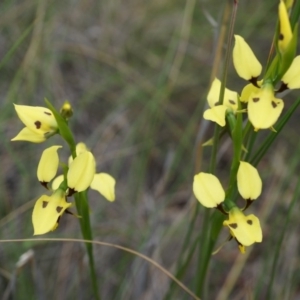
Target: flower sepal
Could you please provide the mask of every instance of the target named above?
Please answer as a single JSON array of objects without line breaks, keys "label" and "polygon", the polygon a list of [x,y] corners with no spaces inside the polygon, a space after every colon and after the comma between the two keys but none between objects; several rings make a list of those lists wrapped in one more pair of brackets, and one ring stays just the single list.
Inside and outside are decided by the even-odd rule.
[{"label": "flower sepal", "polygon": [[47,183],[49,183],[55,176],[56,175],[59,163],[59,157],[57,151],[63,146],[59,146],[55,145],[48,148],[43,151],[38,167],[37,171],[37,175],[38,179],[41,183],[43,185],[47,187]]},{"label": "flower sepal", "polygon": [[48,138],[53,135],[57,133],[58,129],[57,123],[55,118],[51,111],[48,108],[36,106],[32,106],[20,105],[14,104],[14,106],[18,116],[25,126],[19,133],[17,136],[12,139],[12,141],[27,141],[35,143],[39,143],[44,142]]},{"label": "flower sepal", "polygon": [[225,200],[225,192],[219,180],[215,175],[208,173],[200,172],[200,173],[194,176],[193,189],[195,196],[202,205],[208,208],[211,208],[216,207]]}]

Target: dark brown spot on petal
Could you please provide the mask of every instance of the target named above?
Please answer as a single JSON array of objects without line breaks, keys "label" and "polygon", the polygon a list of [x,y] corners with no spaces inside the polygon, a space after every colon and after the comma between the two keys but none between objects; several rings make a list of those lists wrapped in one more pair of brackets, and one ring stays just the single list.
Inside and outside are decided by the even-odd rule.
[{"label": "dark brown spot on petal", "polygon": [[45,114],[51,116],[51,113],[49,112],[44,112]]},{"label": "dark brown spot on petal", "polygon": [[68,197],[72,196],[75,192],[76,193],[75,189],[69,188],[69,190],[67,196]]},{"label": "dark brown spot on petal", "polygon": [[62,211],[63,207],[61,207],[57,206],[56,209],[57,212],[60,213]]},{"label": "dark brown spot on petal", "polygon": [[253,224],[252,220],[247,220],[247,222],[250,226],[251,225]]},{"label": "dark brown spot on petal", "polygon": [[47,201],[43,201],[42,203],[42,207],[45,208],[47,207],[48,203]]},{"label": "dark brown spot on petal", "polygon": [[42,125],[40,121],[37,121],[33,124],[35,124],[37,129],[40,129],[41,125]]},{"label": "dark brown spot on petal", "polygon": [[279,89],[275,91],[275,94],[279,93],[283,91],[284,91],[290,87],[287,86],[289,85],[283,82],[281,82],[281,85]]},{"label": "dark brown spot on petal", "polygon": [[216,101],[215,106],[219,106],[220,104],[221,103],[217,102]]},{"label": "dark brown spot on petal", "polygon": [[276,108],[277,106],[276,102],[274,101],[271,102],[273,108]]},{"label": "dark brown spot on petal", "polygon": [[257,80],[258,82],[258,77],[250,77],[252,78],[248,81],[251,83],[256,87],[260,88],[260,85],[259,87]]},{"label": "dark brown spot on petal", "polygon": [[261,99],[259,97],[255,97],[254,99],[253,97],[253,102],[257,102]]},{"label": "dark brown spot on petal", "polygon": [[229,100],[229,103],[233,105],[237,104],[236,103],[234,100]]},{"label": "dark brown spot on petal", "polygon": [[281,32],[279,35],[279,40],[283,40],[284,38],[284,36]]},{"label": "dark brown spot on petal", "polygon": [[40,180],[41,185],[43,186],[47,189],[48,189],[48,185],[47,187],[48,182],[41,182]]},{"label": "dark brown spot on petal", "polygon": [[234,229],[235,229],[239,226],[238,225],[237,223],[232,223],[228,225],[230,226],[228,227],[230,227]]}]

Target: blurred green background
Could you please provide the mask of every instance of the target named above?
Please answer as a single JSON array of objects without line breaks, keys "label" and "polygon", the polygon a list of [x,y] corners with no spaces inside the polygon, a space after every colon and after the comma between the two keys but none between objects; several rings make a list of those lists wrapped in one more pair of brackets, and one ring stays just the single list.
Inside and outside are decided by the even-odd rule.
[{"label": "blurred green background", "polygon": [[[59,109],[67,98],[75,111],[70,123],[78,142],[84,141],[96,156],[98,172],[108,172],[116,178],[116,201],[111,204],[94,191],[89,191],[92,225],[95,239],[132,248],[154,259],[173,273],[196,201],[191,193],[194,172],[207,171],[210,147],[204,149],[202,159],[196,146],[212,137],[213,124],[201,121],[210,82],[222,17],[226,1],[166,0],[141,1],[137,0],[64,0],[1,0],[0,5],[0,127],[1,131],[0,158],[0,239],[32,238],[31,214],[34,202],[39,196],[48,192],[37,182],[36,169],[42,151],[50,145],[64,145],[59,155],[65,162],[70,154],[58,135],[42,144],[9,141],[23,127],[14,110],[13,103],[25,105],[44,106],[45,96]],[[263,194],[251,208],[262,220],[264,241],[241,257],[234,242],[227,243],[212,259],[208,283],[208,299],[264,299],[272,272],[272,262],[289,205],[297,183],[299,164],[299,124],[294,115],[278,140],[258,167],[264,182]],[[53,242],[0,244],[0,299],[93,299],[84,245]],[[163,298],[171,282],[162,272],[133,255],[111,248],[95,246],[94,250],[102,299],[133,299],[158,300]],[[263,65],[266,63],[276,23],[278,1],[266,0],[240,1],[234,33],[244,36]],[[279,256],[274,282],[274,299],[300,299],[299,220],[299,205],[296,204]],[[73,216],[65,214],[62,218],[58,229],[44,237],[81,237],[79,223]],[[219,154],[218,174],[222,182],[226,184],[232,153],[230,139],[224,139]],[[226,87],[239,92],[246,83],[236,75],[231,61]],[[182,281],[192,289],[198,284],[194,280],[196,262],[192,263]],[[171,299],[191,299],[177,285]],[[31,249],[34,251],[21,268],[16,265],[22,255]],[[284,96],[286,108],[300,92],[295,91]],[[202,209],[194,233],[194,239],[201,231]],[[219,244],[228,236],[224,228]],[[218,65],[217,75],[221,77],[222,61]],[[227,49],[223,42],[222,53]]]}]

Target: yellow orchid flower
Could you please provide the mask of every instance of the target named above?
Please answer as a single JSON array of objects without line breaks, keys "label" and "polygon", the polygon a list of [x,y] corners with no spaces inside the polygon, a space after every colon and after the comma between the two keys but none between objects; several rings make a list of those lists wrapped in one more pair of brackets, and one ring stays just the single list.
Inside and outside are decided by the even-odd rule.
[{"label": "yellow orchid flower", "polygon": [[224,221],[223,225],[228,227],[232,236],[236,239],[239,244],[240,251],[243,253],[245,252],[245,246],[249,246],[254,243],[258,243],[262,241],[262,232],[259,220],[256,216],[252,214],[247,216],[244,215],[242,211],[239,208],[235,207],[229,211],[229,219]]},{"label": "yellow orchid flower", "polygon": [[251,48],[250,47],[241,36],[237,35],[235,35],[235,45],[233,51],[233,63],[236,70],[239,76],[244,79],[248,81],[252,81],[250,80],[255,79],[261,74],[262,68],[262,67],[260,63],[254,54]]},{"label": "yellow orchid flower", "polygon": [[[81,192],[82,188],[84,188],[84,190],[89,187],[92,189],[97,191],[109,201],[115,201],[115,185],[116,181],[112,176],[106,173],[95,173],[95,170],[91,183],[89,178],[84,184],[84,186],[79,187]],[[70,178],[69,172],[76,172],[74,166],[71,171],[71,166],[76,159],[86,152],[89,152],[88,149],[84,143],[78,143],[76,146],[76,152],[77,156],[74,161],[72,157],[69,158],[69,164],[70,168],[67,177]],[[52,189],[55,190],[58,188],[63,181],[63,175],[60,175],[53,180],[52,185]],[[68,178],[68,184],[69,188],[72,188],[72,180],[71,182],[71,186]],[[91,177],[91,171],[87,171]],[[73,190],[79,191],[78,187]]]},{"label": "yellow orchid flower", "polygon": [[288,47],[288,46],[292,39],[293,35],[286,6],[284,2],[285,1],[280,0],[279,6],[278,11],[279,9],[279,17],[280,31],[278,43],[278,47],[281,53],[284,53]]},{"label": "yellow orchid flower", "polygon": [[247,200],[253,200],[257,199],[260,195],[262,190],[262,181],[257,170],[257,169],[247,162],[241,161],[240,160],[239,170],[238,168],[237,177],[237,182],[238,190],[242,197]]},{"label": "yellow orchid flower", "polygon": [[71,203],[66,202],[65,193],[62,189],[57,189],[51,196],[43,195],[36,201],[33,211],[32,215],[32,219],[34,230],[34,235],[39,235],[47,233],[51,231],[55,230],[58,225],[58,221],[61,216],[67,208],[71,206]]},{"label": "yellow orchid flower", "polygon": [[194,176],[193,189],[195,196],[200,203],[204,206],[208,208],[218,207],[217,206],[224,201],[225,197],[225,192],[219,180],[215,175],[208,173],[206,173],[202,172]]},{"label": "yellow orchid flower", "polygon": [[[235,68],[239,76],[251,82],[251,84],[245,86],[241,95],[241,102],[245,102],[249,104],[247,105],[248,113],[248,117],[253,126],[255,131],[262,129],[269,129],[276,123],[283,109],[284,105],[283,100],[274,97],[274,87],[269,83],[264,83],[261,81],[256,80],[261,73],[262,67],[249,46],[242,37],[235,35],[235,45],[233,51],[233,60]],[[290,81],[296,70],[291,70],[291,73],[284,77]]]},{"label": "yellow orchid flower", "polygon": [[213,82],[207,97],[208,103],[211,109],[207,109],[204,113],[203,118],[217,123],[220,126],[224,127],[226,123],[226,114],[227,110],[232,110],[230,111],[236,112],[238,105],[238,94],[235,92],[225,88],[223,104],[222,105],[218,104],[221,86],[221,82],[219,79],[215,78]]},{"label": "yellow orchid flower", "polygon": [[20,119],[26,127],[21,130],[17,136],[12,139],[12,141],[27,141],[36,143],[40,143],[46,140],[50,136],[54,134],[57,130],[58,126],[55,118],[52,113],[48,108],[40,107],[29,106],[19,105],[14,104],[15,109]]},{"label": "yellow orchid flower", "polygon": [[284,103],[281,99],[275,98],[273,88],[273,86],[269,84],[265,84],[258,92],[252,94],[248,102],[248,116],[250,121],[254,127],[254,130],[257,131],[260,129],[267,129],[272,127],[275,123],[279,117],[284,107]]},{"label": "yellow orchid flower", "polygon": [[42,184],[46,184],[52,180],[55,176],[56,175],[59,163],[59,157],[57,151],[59,149],[63,147],[61,146],[52,146],[43,151],[41,158],[38,165],[37,174],[38,179]]}]

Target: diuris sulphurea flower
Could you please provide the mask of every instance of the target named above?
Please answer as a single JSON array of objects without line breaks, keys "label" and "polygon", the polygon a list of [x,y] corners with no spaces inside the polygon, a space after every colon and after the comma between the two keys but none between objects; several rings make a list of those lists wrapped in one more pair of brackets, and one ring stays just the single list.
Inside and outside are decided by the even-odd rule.
[{"label": "diuris sulphurea flower", "polygon": [[[32,218],[34,229],[34,234],[44,234],[57,228],[59,219],[71,204],[65,198],[70,196],[75,192],[81,192],[86,190],[90,187],[104,196],[108,201],[115,201],[115,179],[108,174],[104,173],[95,174],[96,168],[95,158],[91,152],[89,151],[84,143],[79,143],[76,147],[76,155],[75,159],[69,157],[69,166],[64,179],[63,175],[59,176],[53,180],[52,185],[53,194],[51,196],[43,195],[38,199],[34,207]],[[40,182],[48,189],[47,185],[56,175],[59,164],[59,157],[57,151],[63,146],[52,146],[43,151],[37,170],[37,176]],[[73,214],[70,211],[66,211]]]},{"label": "diuris sulphurea flower", "polygon": [[262,67],[250,47],[242,37],[238,35],[235,35],[235,45],[233,51],[233,64],[239,76],[244,79],[251,82],[251,85],[247,85],[242,92],[241,101],[248,103],[247,109],[249,119],[256,131],[260,129],[266,129],[272,127],[277,120],[283,108],[283,101],[280,99],[275,99],[273,87],[272,85],[268,85],[263,88],[261,88],[262,83],[257,80],[262,71]]},{"label": "diuris sulphurea flower", "polygon": [[229,218],[223,222],[223,225],[229,227],[230,233],[236,240],[238,242],[240,251],[243,253],[245,252],[245,246],[249,246],[255,243],[260,243],[262,240],[262,232],[259,220],[256,216],[252,214],[247,216],[245,216],[243,212],[237,207],[233,207],[229,212]]},{"label": "diuris sulphurea flower", "polygon": [[[262,67],[251,48],[241,36],[235,34],[235,45],[233,51],[233,64],[239,76],[251,83],[244,88],[241,95],[241,102],[247,102],[248,116],[255,130],[272,128],[280,116],[284,106],[282,99],[276,98],[275,94],[288,88],[293,89],[300,88],[300,61],[298,56],[292,62],[294,42],[293,33],[288,14],[286,5],[284,1],[280,0],[278,8],[279,20],[279,30],[278,41],[279,57],[278,61],[279,65],[275,68],[280,74],[267,75],[262,80],[258,81],[258,77],[261,75]],[[275,87],[279,75],[282,79],[283,85],[276,91]],[[278,70],[282,70],[282,73]]]},{"label": "diuris sulphurea flower", "polygon": [[[251,239],[249,238],[253,236],[253,228],[257,229],[257,223],[258,219],[252,215],[245,217],[243,213],[235,206],[231,207],[228,213],[222,208],[222,203],[226,202],[225,198],[226,194],[218,178],[212,174],[202,172],[194,176],[193,189],[196,198],[202,205],[208,208],[217,208],[222,212],[229,215],[229,221],[224,221],[224,225],[229,226],[231,230],[231,235],[235,237],[239,243],[239,245],[248,246],[255,242],[259,242],[259,238]],[[246,208],[248,207],[250,202],[256,199],[260,196],[262,189],[262,182],[257,169],[247,162],[241,160],[240,162],[237,174],[237,186],[240,194],[247,202]],[[247,228],[246,225],[252,222],[256,226]],[[243,233],[245,233],[246,241],[241,237]],[[245,248],[240,247],[241,252],[243,252]],[[231,224],[236,224],[237,222],[238,226]],[[233,225],[231,227],[227,224]],[[261,228],[260,233],[261,235]]]},{"label": "diuris sulphurea flower", "polygon": [[58,225],[59,218],[60,218],[67,208],[72,205],[66,201],[66,194],[64,190],[58,188],[51,196],[43,195],[37,200],[34,206],[32,217],[32,221],[34,229],[34,235],[39,235],[47,233],[51,231],[55,230]]},{"label": "diuris sulphurea flower", "polygon": [[52,113],[48,108],[20,105],[14,104],[15,109],[18,115],[18,116],[25,126],[12,141],[27,141],[35,143],[40,143],[45,141],[49,137],[57,132],[58,128],[56,120]]},{"label": "diuris sulphurea flower", "polygon": [[204,119],[212,121],[223,127],[226,125],[226,112],[229,110],[235,113],[238,107],[238,94],[235,92],[225,88],[223,104],[219,104],[219,100],[221,85],[220,79],[215,78],[212,84],[209,92],[207,98],[208,103],[210,108],[205,111],[203,115]]},{"label": "diuris sulphurea flower", "polygon": [[[112,176],[106,173],[96,173],[95,159],[84,143],[78,143],[76,146],[76,151],[77,157],[73,160],[72,156],[69,159],[69,170],[67,176],[67,180],[69,189],[79,192],[85,190],[90,187],[92,189],[97,191],[109,201],[115,201],[115,185],[116,181]],[[55,178],[52,184],[52,189],[56,190],[63,181],[63,174]]]}]

